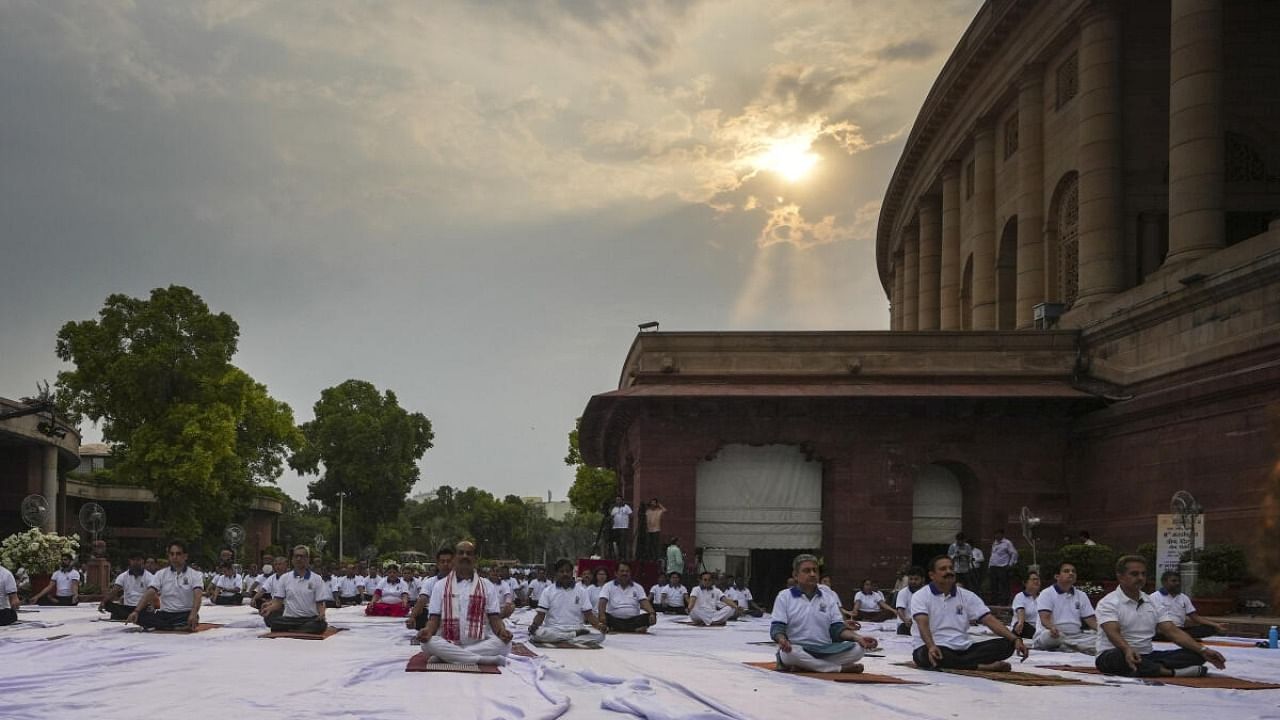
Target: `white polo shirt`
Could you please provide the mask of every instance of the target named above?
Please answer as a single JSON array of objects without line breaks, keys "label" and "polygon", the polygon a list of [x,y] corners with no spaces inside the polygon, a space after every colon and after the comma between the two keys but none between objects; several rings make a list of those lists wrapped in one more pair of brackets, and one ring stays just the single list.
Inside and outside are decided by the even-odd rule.
[{"label": "white polo shirt", "polygon": [[705,612],[713,612],[720,608],[723,604],[721,601],[725,594],[722,590],[714,586],[709,589],[705,589],[699,584],[690,591],[689,597],[693,599],[694,607],[699,608]]},{"label": "white polo shirt", "polygon": [[628,529],[630,524],[630,517],[632,513],[632,509],[628,506],[624,505],[612,507],[609,512],[612,518],[612,525],[613,529]]},{"label": "white polo shirt", "polygon": [[155,588],[160,598],[160,612],[189,612],[193,609],[194,590],[201,589],[203,578],[201,573],[189,567],[180,572],[175,572],[171,566],[167,566],[153,575],[148,587]]},{"label": "white polo shirt", "polygon": [[530,603],[534,604],[538,603],[542,592],[553,584],[550,580],[541,580],[535,579],[529,582],[529,595]]},{"label": "white polo shirt", "polygon": [[74,569],[66,571],[60,569],[52,573],[51,580],[56,585],[55,594],[59,597],[68,597],[73,596],[72,587],[72,581],[81,582],[81,576],[78,570]]},{"label": "white polo shirt", "polygon": [[877,590],[873,590],[869,595],[859,591],[855,594],[855,602],[859,610],[865,612],[875,612],[879,610],[879,604],[885,600],[883,593]]},{"label": "white polo shirt", "polygon": [[1186,626],[1187,616],[1197,612],[1196,608],[1186,593],[1181,592],[1173,596],[1167,594],[1161,589],[1149,596],[1152,602],[1159,606],[1163,612],[1167,613],[1171,617],[1174,624],[1181,628]]},{"label": "white polo shirt", "polygon": [[274,574],[268,574],[264,573],[255,577],[253,584],[255,592],[260,589],[266,595],[270,596],[270,582],[273,577],[274,579]]},{"label": "white polo shirt", "polygon": [[212,586],[218,588],[221,592],[234,594],[239,593],[243,583],[242,577],[238,575],[234,575],[229,577],[220,573],[213,578],[212,582]]},{"label": "white polo shirt", "polygon": [[397,582],[392,583],[388,579],[384,579],[378,583],[377,590],[382,593],[378,602],[381,604],[398,604],[402,602],[402,595],[406,595],[410,592],[408,583],[401,577]]},{"label": "white polo shirt", "polygon": [[609,581],[600,590],[599,598],[606,600],[606,614],[625,619],[645,614],[641,604],[647,598],[641,586],[635,582],[631,582],[624,588],[615,581]]},{"label": "white polo shirt", "polygon": [[663,606],[673,608],[681,608],[685,607],[688,590],[682,585],[664,585],[659,586],[658,601],[662,602],[662,596],[665,592],[665,602]]},{"label": "white polo shirt", "polygon": [[[1118,624],[1122,636],[1127,644],[1141,656],[1152,652],[1152,640],[1159,622],[1173,621],[1173,617],[1147,595],[1141,592],[1136,600],[1130,598],[1118,587],[1099,602],[1096,615],[1099,626],[1108,622],[1114,622]],[[1097,650],[1099,654],[1115,647],[1105,633],[1101,631],[1097,633]]]},{"label": "white polo shirt", "polygon": [[725,596],[736,603],[741,608],[747,608],[753,599],[751,592],[748,588],[739,589],[735,587],[731,587],[725,591]]},{"label": "white polo shirt", "polygon": [[1013,612],[1012,621],[1016,622],[1017,617],[1016,610],[1021,607],[1024,611],[1024,622],[1032,627],[1038,627],[1039,623],[1039,618],[1037,606],[1037,598],[1028,596],[1025,592],[1019,592],[1015,597],[1010,608]]},{"label": "white polo shirt", "polygon": [[334,589],[342,597],[353,597],[359,594],[358,589],[360,585],[360,578],[356,577],[348,577],[344,575],[335,578]]},{"label": "white polo shirt", "polygon": [[122,572],[114,579],[113,584],[122,587],[121,605],[136,606],[151,583],[153,576],[144,570],[140,575],[135,576],[127,571]]},{"label": "white polo shirt", "polygon": [[543,591],[539,599],[538,612],[545,613],[544,624],[554,627],[577,627],[584,623],[584,612],[593,612],[590,607],[590,602],[585,590],[573,587],[567,589],[553,585]]},{"label": "white polo shirt", "polygon": [[[961,651],[968,649],[973,643],[968,631],[971,623],[980,620],[991,612],[984,602],[974,593],[957,585],[950,593],[942,593],[930,582],[911,596],[910,613],[913,619],[921,615],[927,616],[935,645]],[[926,644],[920,634],[920,622],[913,622],[911,628],[914,649]]]},{"label": "white polo shirt", "polygon": [[8,595],[17,593],[17,585],[15,576],[6,568],[0,565],[0,609],[6,609],[10,607]]},{"label": "white polo shirt", "polygon": [[496,583],[489,581],[493,586],[498,596],[500,605],[504,605],[507,603],[514,603],[514,592],[505,581],[500,581]]},{"label": "white polo shirt", "polygon": [[316,605],[332,598],[328,585],[318,573],[308,570],[302,576],[292,571],[280,577],[273,587],[273,597],[284,601],[284,617],[294,618],[303,617],[314,617],[318,615]]},{"label": "white polo shirt", "polygon": [[825,646],[832,643],[830,629],[832,625],[843,622],[839,599],[835,592],[824,585],[819,584],[813,596],[808,598],[798,586],[782,590],[777,595],[771,615],[772,622],[787,624],[786,636],[793,645]]},{"label": "white polo shirt", "polygon": [[911,599],[914,593],[909,586],[900,589],[897,595],[895,603],[895,608],[900,609],[909,610]]},{"label": "white polo shirt", "polygon": [[[429,599],[428,610],[428,616],[442,615],[442,608],[445,601],[445,581],[442,579],[437,582]],[[487,615],[496,615],[501,613],[496,588],[487,579],[479,578],[484,587],[485,603],[485,611]],[[469,597],[473,591],[476,575],[469,579],[459,579],[455,577],[453,588],[454,594],[464,597]],[[468,602],[463,608],[463,616],[458,618],[460,623],[466,623],[466,611],[470,606]],[[486,629],[485,634],[487,638],[490,631]],[[486,622],[485,627],[489,627]]]},{"label": "white polo shirt", "polygon": [[1056,583],[1041,591],[1037,599],[1037,612],[1051,612],[1053,625],[1061,631],[1071,634],[1080,633],[1084,618],[1093,617],[1095,613],[1092,604],[1083,592],[1073,587],[1068,593],[1061,592]]}]

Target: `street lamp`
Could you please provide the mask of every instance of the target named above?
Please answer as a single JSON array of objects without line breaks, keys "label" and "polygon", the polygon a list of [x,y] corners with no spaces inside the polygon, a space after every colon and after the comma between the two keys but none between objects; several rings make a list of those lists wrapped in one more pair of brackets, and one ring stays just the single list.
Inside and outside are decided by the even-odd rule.
[{"label": "street lamp", "polygon": [[339,556],[338,554],[339,563],[341,563],[344,556],[343,547],[344,534],[343,531],[343,521],[344,501],[347,494],[345,491],[337,493],[340,501],[339,524]]}]

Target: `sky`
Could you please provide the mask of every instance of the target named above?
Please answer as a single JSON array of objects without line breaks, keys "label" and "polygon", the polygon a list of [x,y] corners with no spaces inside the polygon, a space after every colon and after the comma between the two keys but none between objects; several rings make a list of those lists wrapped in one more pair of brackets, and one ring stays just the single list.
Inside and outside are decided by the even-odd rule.
[{"label": "sky", "polygon": [[[888,304],[875,273],[874,237],[880,202],[910,127],[935,77],[981,3],[977,0],[649,2],[492,0],[488,2],[233,2],[0,0],[0,397],[24,397],[63,368],[53,349],[62,323],[93,318],[112,292],[144,297],[156,286],[185,285],[240,324],[238,364],[306,421],[321,390],[355,377],[394,391],[405,408],[428,415],[436,433],[416,492],[444,484],[563,499],[573,476],[563,463],[569,431],[592,394],[613,390],[638,323],[657,320],[663,330],[870,330],[887,328]],[[307,480],[286,472],[279,484],[294,497],[305,498]],[[99,440],[95,427],[83,427],[85,442]]]}]

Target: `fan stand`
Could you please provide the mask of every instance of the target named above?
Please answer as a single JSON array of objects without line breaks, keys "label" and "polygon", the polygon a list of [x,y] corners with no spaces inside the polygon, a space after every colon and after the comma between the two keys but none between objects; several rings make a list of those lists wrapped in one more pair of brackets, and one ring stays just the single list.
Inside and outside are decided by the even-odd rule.
[{"label": "fan stand", "polygon": [[93,540],[93,556],[86,564],[86,584],[93,585],[99,588],[101,592],[105,592],[111,585],[112,579],[110,562],[106,558],[106,542],[102,540]]}]

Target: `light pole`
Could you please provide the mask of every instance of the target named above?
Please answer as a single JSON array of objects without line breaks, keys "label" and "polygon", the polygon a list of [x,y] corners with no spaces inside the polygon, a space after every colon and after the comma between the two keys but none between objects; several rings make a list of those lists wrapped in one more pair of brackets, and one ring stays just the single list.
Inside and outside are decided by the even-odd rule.
[{"label": "light pole", "polygon": [[344,535],[343,530],[343,521],[344,501],[347,494],[346,492],[339,492],[338,495],[340,501],[339,524],[339,563],[343,562],[342,558],[344,557],[343,546]]}]

